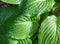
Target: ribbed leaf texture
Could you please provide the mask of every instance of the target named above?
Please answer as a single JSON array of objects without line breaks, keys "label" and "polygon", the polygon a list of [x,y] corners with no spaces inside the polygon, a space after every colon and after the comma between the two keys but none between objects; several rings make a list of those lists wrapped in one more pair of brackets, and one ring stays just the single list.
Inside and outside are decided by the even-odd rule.
[{"label": "ribbed leaf texture", "polygon": [[8,42],[9,40],[9,44],[32,44],[32,40],[30,38],[26,38],[26,39],[17,40],[13,40],[9,39]]},{"label": "ribbed leaf texture", "polygon": [[[0,8],[0,44],[8,44],[8,40],[7,42],[8,37],[6,35],[8,31],[8,30],[4,28],[6,26],[5,22],[11,17],[13,16],[17,16],[19,12],[18,13],[19,10],[17,6],[12,6],[10,7],[4,8]],[[7,21],[7,23],[8,23],[8,22]],[[4,24],[5,24],[5,25],[4,26]]]},{"label": "ribbed leaf texture", "polygon": [[60,19],[55,17],[54,15],[50,16],[49,16],[43,21],[39,30],[39,32],[38,36],[39,42],[38,44],[60,44],[60,22],[59,24],[60,20]]},{"label": "ribbed leaf texture", "polygon": [[[39,22],[38,22],[40,19],[40,15],[43,13],[50,11],[54,4],[55,3],[54,0],[0,0],[6,3],[13,4],[17,4],[20,6],[16,7],[18,6],[14,7],[15,6],[12,7],[0,8],[1,9],[0,12],[1,12],[0,15],[0,39],[1,37],[0,42],[2,44],[32,44],[32,42],[30,38],[34,36],[32,35],[36,35],[34,34],[38,31],[39,24]],[[41,30],[39,30],[40,31],[39,34],[39,44],[52,44],[59,43],[60,40],[59,37],[60,39],[59,35],[60,37],[59,32],[57,32],[58,31],[57,28],[56,21],[56,17],[54,16],[50,16],[52,17],[49,17],[43,22],[41,26]],[[57,33],[56,35],[56,31]],[[56,36],[57,34],[58,36]],[[59,30],[59,27],[58,28]]]},{"label": "ribbed leaf texture", "polygon": [[[38,22],[40,18],[40,16],[30,17],[25,16],[21,15],[17,15],[19,14],[18,7],[16,6],[12,6],[10,7],[4,8],[0,8],[0,13],[1,11],[0,16],[0,40],[1,38],[0,43],[3,44],[8,44],[9,40],[8,42],[8,39],[15,39],[13,40],[18,39],[16,40],[22,39],[20,40],[27,38],[33,37],[33,35],[37,32],[39,24]],[[12,13],[11,14],[11,12],[12,12]],[[15,41],[14,40],[14,42],[15,42]],[[14,43],[13,42],[13,44],[14,44]]]},{"label": "ribbed leaf texture", "polygon": [[[55,3],[54,0],[1,0],[1,1],[12,4],[18,4],[20,5],[21,12],[23,12],[22,16],[23,15],[28,16],[36,16],[46,12],[50,11],[54,4]],[[19,4],[19,3],[20,3],[21,4]]]},{"label": "ribbed leaf texture", "polygon": [[[8,31],[7,34],[8,32],[7,36],[15,39],[24,39],[28,37],[30,37],[36,33],[38,28],[38,22],[36,21],[37,22],[33,21],[32,22],[33,18],[31,21],[31,18],[22,16],[17,16],[19,17],[13,17],[7,20],[4,25],[4,29],[6,29]],[[35,28],[34,29],[34,27],[35,27]],[[30,35],[29,36],[29,34],[30,34]]]},{"label": "ribbed leaf texture", "polygon": [[46,12],[50,11],[54,4],[55,3],[54,0],[23,0],[22,3],[23,1],[21,8],[21,9],[23,12],[24,10],[23,15],[28,16],[34,16],[39,15]]},{"label": "ribbed leaf texture", "polygon": [[[19,13],[19,11],[18,6],[11,6],[4,8],[0,8],[0,25],[1,25],[8,19],[12,16],[16,15],[16,17]],[[12,12],[12,13],[11,14],[11,12]]]},{"label": "ribbed leaf texture", "polygon": [[28,38],[26,39],[21,40],[17,43],[20,44],[32,44],[32,43],[31,39]]}]

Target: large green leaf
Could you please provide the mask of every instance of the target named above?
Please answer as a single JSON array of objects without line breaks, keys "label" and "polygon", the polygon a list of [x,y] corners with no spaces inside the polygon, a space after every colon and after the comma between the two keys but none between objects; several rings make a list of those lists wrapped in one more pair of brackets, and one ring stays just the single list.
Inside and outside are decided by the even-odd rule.
[{"label": "large green leaf", "polygon": [[[3,26],[3,31],[6,30],[6,33],[4,33],[8,36],[7,37],[15,39],[24,39],[28,37],[31,37],[37,32],[39,24],[38,25],[38,20],[41,18],[37,18],[40,16],[37,17],[37,16],[33,18],[24,16],[18,15],[16,16],[12,16],[4,22],[2,26]],[[35,28],[34,29],[34,27],[35,27]]]},{"label": "large green leaf", "polygon": [[21,2],[21,0],[0,0],[6,3],[13,4],[20,4]]},{"label": "large green leaf", "polygon": [[[13,40],[18,39],[23,39],[29,37],[31,37],[37,32],[39,24],[38,23],[38,22],[40,18],[40,16],[31,17],[27,17],[22,15],[23,16],[19,15],[17,14],[19,14],[19,10],[17,6],[13,6],[5,8],[0,8],[0,13],[1,11],[0,16],[0,40],[1,38],[0,43],[3,44],[5,43],[6,44],[8,43],[8,39],[15,39]],[[16,41],[11,41],[14,42]],[[11,12],[12,12],[12,13],[11,14]],[[5,37],[5,38],[4,39],[4,37]]]},{"label": "large green leaf", "polygon": [[24,0],[22,4],[21,10],[22,8],[23,12],[24,10],[23,15],[28,16],[32,16],[39,15],[46,12],[50,11],[54,4],[55,3],[54,0]]},{"label": "large green leaf", "polygon": [[50,16],[49,16],[43,21],[39,30],[38,38],[39,40],[39,44],[60,44],[60,19],[55,17],[54,15]]},{"label": "large green leaf", "polygon": [[[10,44],[13,43],[14,44],[15,43],[16,44],[17,42],[16,40],[20,40],[20,39],[23,40],[18,43],[23,43],[23,44],[26,44],[27,43],[27,44],[33,44],[30,42],[31,40],[28,39],[27,40],[24,40],[24,39],[31,37],[37,32],[39,24],[38,24],[38,20],[40,19],[38,18],[39,16],[38,17],[33,17],[32,19],[31,17],[21,16],[20,15],[19,16],[15,16],[10,18],[10,19],[7,20],[4,22],[4,25],[3,25],[4,27],[3,27],[8,32],[4,34],[7,35],[8,39],[14,39],[13,41],[9,41],[9,42],[12,42]],[[27,42],[25,43],[25,42]],[[28,40],[28,41],[27,41]]]}]

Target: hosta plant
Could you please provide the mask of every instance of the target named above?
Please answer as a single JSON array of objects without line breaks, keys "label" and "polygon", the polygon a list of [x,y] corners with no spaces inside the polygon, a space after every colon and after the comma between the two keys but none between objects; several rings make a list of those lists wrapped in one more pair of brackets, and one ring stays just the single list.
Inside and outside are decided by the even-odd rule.
[{"label": "hosta plant", "polygon": [[60,31],[60,26],[58,25],[60,25],[59,21],[60,23],[60,18],[59,17],[57,18],[56,16],[52,15],[53,16],[48,16],[42,23],[40,28],[39,31],[38,40],[39,38],[39,44],[60,44],[60,34],[58,33],[60,33],[59,29]]},{"label": "hosta plant", "polygon": [[0,44],[60,44],[60,19],[59,14],[60,16],[59,11],[60,13],[59,7],[60,9],[59,2],[58,4],[57,0],[1,0],[0,3],[1,7],[0,8]]}]

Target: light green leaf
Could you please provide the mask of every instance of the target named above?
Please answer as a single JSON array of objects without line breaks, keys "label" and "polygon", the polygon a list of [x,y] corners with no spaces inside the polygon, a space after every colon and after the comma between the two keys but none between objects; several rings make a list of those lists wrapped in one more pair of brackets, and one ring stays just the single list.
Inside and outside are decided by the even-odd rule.
[{"label": "light green leaf", "polygon": [[[5,21],[3,25],[4,27],[3,28],[8,32],[6,33],[7,37],[8,37],[11,38],[9,37],[16,39],[23,39],[31,37],[37,32],[39,24],[38,23],[38,19],[39,21],[38,17],[34,17],[34,18],[23,16],[19,15],[17,16],[13,16],[9,18],[9,19]],[[34,27],[35,27],[35,28],[34,29]]]},{"label": "light green leaf", "polygon": [[[23,19],[23,17],[18,16],[20,17],[15,16],[14,17],[10,17],[10,19],[6,20],[5,24],[4,22],[4,27],[7,31],[6,35],[7,33],[7,37],[9,37],[10,39],[10,37],[14,39],[24,39],[28,37],[29,37],[29,32],[30,32],[29,28],[26,27],[30,24],[32,23],[28,21],[27,23],[25,20],[26,19]],[[25,21],[25,22],[24,23],[24,21]],[[5,27],[5,25],[6,25],[6,26]]]},{"label": "light green leaf", "polygon": [[11,39],[7,40],[9,41],[9,44],[32,44],[32,40],[29,38],[26,38],[24,39],[15,40]]},{"label": "light green leaf", "polygon": [[13,40],[9,39],[8,41],[9,43],[7,44],[17,44],[18,42],[18,40]]},{"label": "light green leaf", "polygon": [[32,44],[32,40],[29,38],[25,38],[27,39],[22,39],[17,43],[20,44]]},{"label": "light green leaf", "polygon": [[[11,37],[11,38],[14,38],[14,39],[23,39],[28,37],[32,37],[37,32],[39,24],[38,21],[40,20],[40,16],[36,16],[36,17],[26,17],[26,16],[22,16],[17,14],[19,14],[19,11],[18,11],[19,10],[17,6],[11,6],[11,7],[7,7],[7,8],[0,8],[0,12],[2,12],[0,13],[0,34],[2,39],[3,39],[2,36],[7,38],[7,39]],[[13,12],[11,13],[11,12]],[[35,27],[35,28],[34,28]],[[4,34],[4,35],[3,34]],[[3,41],[3,40],[2,41]]]},{"label": "light green leaf", "polygon": [[0,0],[6,3],[13,4],[20,4],[21,2],[21,0]]},{"label": "light green leaf", "polygon": [[60,22],[59,24],[60,21],[60,20],[59,20],[53,15],[51,16],[49,16],[43,21],[39,30],[38,38],[39,40],[39,44],[60,44]]},{"label": "light green leaf", "polygon": [[[26,1],[27,0],[23,1],[25,3],[22,3],[22,7],[21,10],[22,8],[24,12],[23,15],[28,16],[34,16],[39,15],[46,12],[50,11],[54,4],[55,3],[54,0],[28,0]],[[24,7],[24,8],[23,9],[23,7]]]}]

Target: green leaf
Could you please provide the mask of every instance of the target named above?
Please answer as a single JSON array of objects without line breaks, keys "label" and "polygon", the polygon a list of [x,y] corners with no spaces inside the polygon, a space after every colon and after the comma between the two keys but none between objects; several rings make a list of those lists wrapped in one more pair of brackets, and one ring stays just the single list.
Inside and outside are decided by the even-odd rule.
[{"label": "green leaf", "polygon": [[[16,6],[11,6],[4,8],[0,8],[0,36],[1,34],[0,39],[2,35],[4,37],[5,36],[4,33],[5,35],[7,31],[4,29],[3,28],[4,22],[10,18],[10,17],[15,16],[18,14],[19,14],[18,7]],[[11,12],[12,12],[12,13],[11,14]]]},{"label": "green leaf", "polygon": [[[38,23],[38,19],[39,21],[38,17],[34,17],[34,18],[24,16],[18,15],[16,16],[10,17],[9,19],[4,22],[3,27],[6,31],[6,33],[4,33],[8,36],[7,37],[11,38],[9,37],[16,39],[24,39],[28,37],[31,37],[37,32],[39,24]],[[35,28],[34,29],[34,27],[35,27]],[[4,30],[3,29],[3,31],[4,31]]]},{"label": "green leaf", "polygon": [[[11,18],[7,20],[6,21],[3,26],[4,26],[5,30],[7,30],[7,34],[6,32],[7,36],[7,37],[11,38],[10,37],[14,39],[24,39],[28,37],[29,37],[29,32],[30,32],[29,28],[26,27],[28,26],[32,23],[30,21],[26,22],[24,18],[23,20],[23,17],[18,16],[20,17],[14,16],[13,17],[9,17]],[[25,21],[25,22],[24,23],[24,21]],[[6,26],[5,27],[5,25],[6,25]]]},{"label": "green leaf", "polygon": [[22,8],[24,12],[23,15],[28,16],[36,16],[46,12],[50,11],[54,4],[55,3],[54,0],[28,0],[26,1],[27,0],[23,1],[22,6],[21,10]]},{"label": "green leaf", "polygon": [[[8,37],[6,35],[8,31],[7,29],[4,29],[4,25],[6,21],[7,20],[11,17],[13,16],[17,16],[19,13],[19,11],[17,10],[19,10],[17,6],[11,6],[4,8],[0,8],[0,44],[8,44]],[[7,21],[7,23],[8,23],[8,22]]]},{"label": "green leaf", "polygon": [[18,42],[18,40],[13,40],[9,39],[8,41],[10,42],[7,44],[17,44]]},{"label": "green leaf", "polygon": [[39,40],[39,44],[60,44],[60,19],[56,18],[53,14],[52,16],[49,16],[43,21],[39,30],[38,38]]},{"label": "green leaf", "polygon": [[20,4],[21,2],[21,0],[0,0],[6,3],[13,4]]},{"label": "green leaf", "polygon": [[32,44],[32,40],[29,38],[25,38],[27,39],[22,39],[17,43],[20,44]]},{"label": "green leaf", "polygon": [[15,40],[11,39],[7,40],[9,41],[9,44],[32,44],[32,40],[30,38],[26,38],[26,39]]},{"label": "green leaf", "polygon": [[[26,16],[22,16],[17,14],[19,14],[19,11],[18,11],[19,10],[17,6],[11,6],[11,7],[7,7],[7,8],[0,8],[0,11],[1,13],[0,13],[0,35],[1,37],[0,38],[2,38],[1,40],[2,40],[2,43],[0,42],[2,44],[3,42],[5,43],[7,43],[8,41],[7,39],[11,39],[12,38],[12,39],[23,39],[28,37],[32,37],[37,31],[38,30],[38,26],[39,26],[38,22],[40,20],[40,16],[36,16],[36,17],[26,17]],[[17,43],[15,41],[11,41],[15,43]],[[11,13],[11,12],[13,12]],[[7,38],[5,39],[5,38]],[[5,40],[5,42],[4,41]],[[35,27],[35,28],[34,28]],[[3,37],[3,38],[2,38]],[[5,38],[4,37],[5,37]],[[4,40],[3,40],[4,39]],[[7,41],[6,40],[7,40]]]}]

